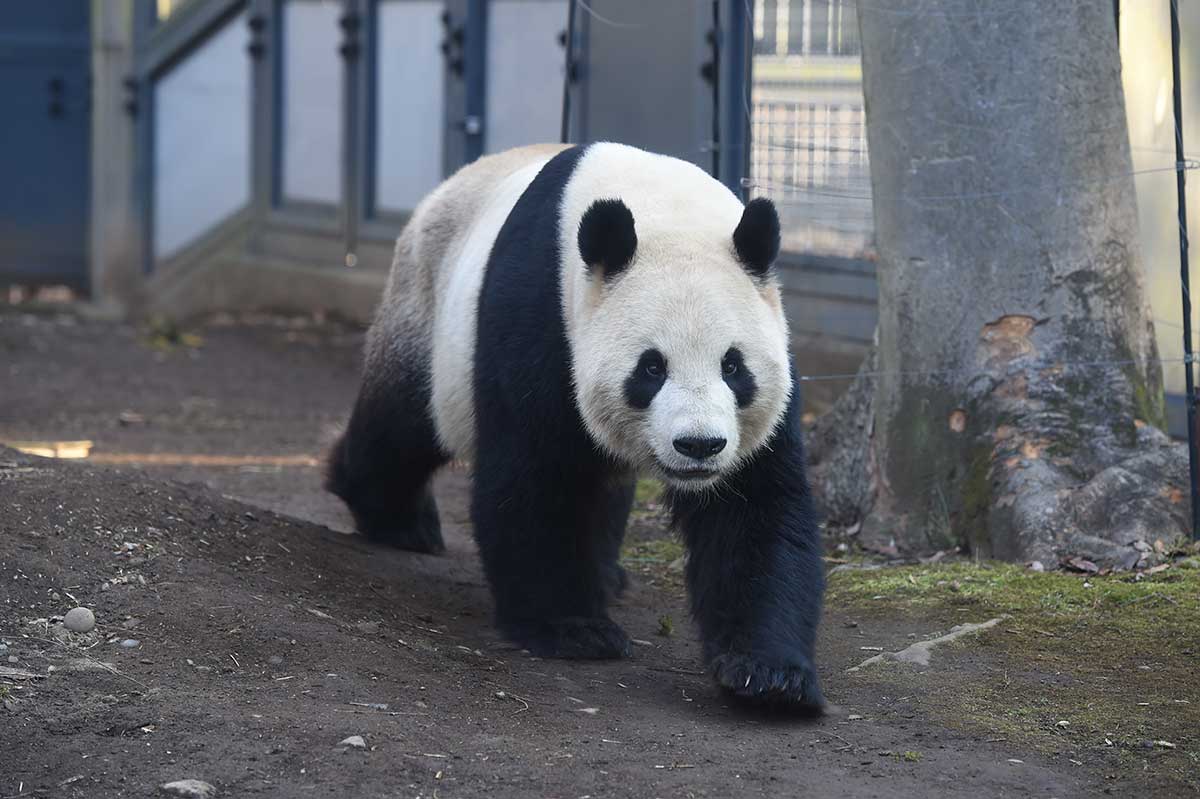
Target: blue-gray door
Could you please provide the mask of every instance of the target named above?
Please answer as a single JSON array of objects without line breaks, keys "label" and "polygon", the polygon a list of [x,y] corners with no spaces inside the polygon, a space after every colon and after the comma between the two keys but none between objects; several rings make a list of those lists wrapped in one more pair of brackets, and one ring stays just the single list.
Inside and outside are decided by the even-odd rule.
[{"label": "blue-gray door", "polygon": [[86,289],[89,192],[90,95],[89,74],[89,3],[82,0],[23,0],[19,2],[0,2],[0,137],[0,282],[63,283]]}]

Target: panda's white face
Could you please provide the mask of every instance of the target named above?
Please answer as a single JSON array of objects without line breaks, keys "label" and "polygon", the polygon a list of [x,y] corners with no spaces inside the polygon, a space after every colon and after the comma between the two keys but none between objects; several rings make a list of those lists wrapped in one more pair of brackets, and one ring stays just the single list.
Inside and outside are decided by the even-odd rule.
[{"label": "panda's white face", "polygon": [[786,328],[776,286],[748,276],[727,246],[725,252],[656,253],[639,247],[638,257],[617,279],[593,284],[593,303],[575,345],[577,398],[591,436],[610,454],[683,490],[699,490],[716,486],[766,443],[784,412],[790,392]]},{"label": "panda's white face", "polygon": [[715,489],[768,441],[785,413],[791,390],[787,330],[779,290],[771,269],[780,244],[779,219],[772,203],[761,198],[745,206],[726,188],[693,164],[612,143],[590,144],[566,188],[561,206],[562,306],[571,348],[575,398],[592,439],[615,459],[655,475],[679,490]]}]

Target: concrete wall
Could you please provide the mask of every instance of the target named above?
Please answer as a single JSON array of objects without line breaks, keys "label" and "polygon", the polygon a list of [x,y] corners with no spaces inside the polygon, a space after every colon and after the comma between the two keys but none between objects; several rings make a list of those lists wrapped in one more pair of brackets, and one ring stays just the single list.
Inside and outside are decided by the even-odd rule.
[{"label": "concrete wall", "polygon": [[137,248],[138,231],[133,192],[134,127],[127,103],[135,96],[124,83],[132,70],[133,51],[132,0],[92,0],[92,71],[93,75],[91,184],[90,281],[94,300],[117,311],[124,309],[137,292],[141,279]]}]

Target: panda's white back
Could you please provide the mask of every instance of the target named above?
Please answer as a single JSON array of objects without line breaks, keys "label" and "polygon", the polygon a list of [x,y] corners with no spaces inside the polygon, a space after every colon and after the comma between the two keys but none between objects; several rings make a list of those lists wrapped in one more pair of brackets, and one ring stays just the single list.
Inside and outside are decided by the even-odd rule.
[{"label": "panda's white back", "polygon": [[436,430],[443,447],[456,458],[469,459],[473,456],[475,435],[473,389],[473,371],[479,296],[492,246],[513,207],[549,158],[539,158],[505,177],[497,185],[475,221],[465,229],[461,247],[442,271],[437,282],[432,354],[432,408]]}]

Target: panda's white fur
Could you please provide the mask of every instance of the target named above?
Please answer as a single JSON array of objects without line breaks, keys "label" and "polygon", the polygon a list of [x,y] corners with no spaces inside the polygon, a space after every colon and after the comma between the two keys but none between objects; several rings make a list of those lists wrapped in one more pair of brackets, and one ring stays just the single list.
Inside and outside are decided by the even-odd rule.
[{"label": "panda's white fur", "polygon": [[[591,438],[614,458],[689,489],[713,485],[766,443],[786,407],[790,390],[786,326],[779,291],[772,278],[752,278],[739,262],[731,239],[744,207],[730,191],[693,164],[619,144],[599,143],[587,148],[566,186],[562,200],[560,232],[562,307],[570,348],[576,402]],[[397,248],[397,262],[381,316],[406,314],[431,338],[432,414],[440,443],[452,456],[470,460],[476,447],[472,383],[479,294],[493,241],[524,190],[561,147],[542,146],[515,150],[476,162],[445,183],[418,208]],[[638,243],[633,263],[611,282],[589,272],[580,255],[577,236],[583,215],[595,200],[618,198],[633,212]],[[669,377],[646,411],[630,408],[622,387],[641,353],[653,347],[664,354]],[[667,470],[687,471],[692,465],[672,447],[675,439],[684,435],[727,439],[729,445],[705,465],[713,469],[710,477],[686,480],[673,478]],[[756,398],[741,410],[721,374],[722,356],[732,346],[739,348],[757,384]]]},{"label": "panda's white fur", "polygon": [[443,273],[434,307],[432,411],[438,436],[446,450],[458,458],[471,459],[475,443],[472,374],[477,327],[476,322],[479,294],[492,245],[513,206],[549,158],[538,158],[499,181],[474,224],[466,229],[461,250]]}]

